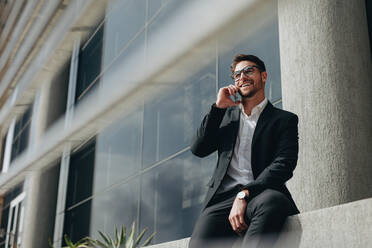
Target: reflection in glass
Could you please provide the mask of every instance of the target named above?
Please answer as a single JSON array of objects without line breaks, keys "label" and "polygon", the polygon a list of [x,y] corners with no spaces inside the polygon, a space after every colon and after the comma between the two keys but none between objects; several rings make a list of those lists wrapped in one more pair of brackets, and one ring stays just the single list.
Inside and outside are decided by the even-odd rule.
[{"label": "reflection in glass", "polygon": [[278,19],[276,18],[267,23],[262,27],[251,34],[236,45],[232,46],[224,40],[220,40],[219,47],[223,47],[223,51],[219,53],[219,63],[218,67],[219,87],[223,87],[234,83],[230,77],[231,73],[230,66],[235,55],[239,53],[248,54],[252,54],[257,56],[264,61],[268,75],[268,79],[265,86],[265,93],[268,99],[272,102],[274,102],[281,99],[281,88],[280,65],[279,42]]},{"label": "reflection in glass", "polygon": [[150,25],[150,29],[156,29],[160,28],[169,21],[173,14],[174,14],[184,5],[186,1],[176,0],[147,0],[148,2],[148,20],[146,20],[150,23],[155,23],[155,26],[154,24]]},{"label": "reflection in glass", "polygon": [[102,231],[109,234],[113,234],[115,226],[119,228],[124,224],[129,229],[133,221],[137,222],[138,210],[139,188],[139,180],[138,177],[116,187],[96,196],[92,201],[92,207],[91,230],[90,235],[98,238],[98,231]]},{"label": "reflection in glass", "polygon": [[[89,234],[89,229],[90,225],[89,224],[91,220],[91,202],[89,199],[88,201],[71,209],[66,211],[65,213],[64,228],[63,234],[67,234],[70,239],[74,242],[76,242],[82,238],[88,236]],[[63,245],[66,245],[64,241],[63,240]]]},{"label": "reflection in glass", "polygon": [[87,145],[79,151],[73,154],[70,159],[69,173],[68,180],[67,190],[66,205],[66,209],[81,201],[91,196],[92,192],[92,185],[94,166],[95,141],[93,141]]},{"label": "reflection in glass", "polygon": [[89,90],[89,92],[99,84],[100,78],[98,77],[101,71],[102,50],[103,42],[104,25],[97,27],[99,29],[95,32],[93,32],[92,37],[89,37],[89,39],[81,48],[79,53],[78,70],[77,75],[76,90],[76,94],[75,98],[77,103]]},{"label": "reflection in glass", "polygon": [[[129,44],[128,42],[128,47],[124,47],[116,52],[114,57],[110,58],[109,55],[104,54],[104,73],[102,77],[101,86],[102,93],[106,87],[111,87],[117,83],[125,84],[131,83],[131,79],[136,77],[137,75],[133,74],[137,67],[143,67],[145,55],[145,50],[144,46],[145,42],[145,32],[140,32]],[[128,63],[126,59],[131,58],[136,62],[134,63]],[[117,78],[113,79],[112,77],[116,73],[121,75]],[[112,38],[105,34],[105,42],[108,39]],[[110,49],[109,45],[105,43],[105,52],[107,48]],[[102,95],[103,98],[107,97],[107,95]]]},{"label": "reflection in glass", "polygon": [[210,64],[197,73],[190,76],[182,82],[178,83],[173,83],[160,89],[163,93],[151,98],[148,98],[144,107],[144,132],[143,155],[143,165],[146,167],[179,151],[190,145],[191,140],[204,115],[208,112],[210,107],[215,100],[216,96],[215,59]]},{"label": "reflection in glass", "polygon": [[5,233],[8,229],[8,222],[10,206],[10,202],[14,199],[22,192],[23,188],[23,183],[21,183],[10,190],[5,194],[1,196],[0,197],[0,225],[0,229],[4,231],[3,235],[0,235],[0,248],[1,248],[5,247],[6,235],[6,233]]},{"label": "reflection in glass", "polygon": [[143,31],[145,25],[146,17],[146,0],[119,0],[115,1],[109,1],[106,14],[105,32],[104,57],[104,66],[108,65],[120,51],[131,43],[138,41],[133,41],[139,33]]},{"label": "reflection in glass", "polygon": [[140,151],[142,126],[142,112],[136,111],[131,114],[121,118],[101,132],[97,137],[95,170],[94,177],[94,188],[93,192],[97,192],[118,181],[132,175],[140,169]]},{"label": "reflection in glass", "polygon": [[282,109],[283,108],[282,105],[282,101],[281,100],[279,101],[274,104],[273,105],[278,108]]},{"label": "reflection in glass", "polygon": [[19,117],[15,124],[14,133],[12,145],[11,157],[11,161],[13,160],[26,149],[28,145],[29,135],[30,126],[32,113],[32,104],[31,104],[24,113],[21,117]]},{"label": "reflection in glass", "polygon": [[207,189],[206,183],[212,175],[212,171],[215,165],[216,159],[216,154],[203,159],[196,158],[189,150],[180,155],[157,166],[141,176],[141,191],[140,214],[140,229],[147,227],[150,229],[149,234],[156,230],[154,244],[186,237],[191,234],[193,227],[202,205]]}]

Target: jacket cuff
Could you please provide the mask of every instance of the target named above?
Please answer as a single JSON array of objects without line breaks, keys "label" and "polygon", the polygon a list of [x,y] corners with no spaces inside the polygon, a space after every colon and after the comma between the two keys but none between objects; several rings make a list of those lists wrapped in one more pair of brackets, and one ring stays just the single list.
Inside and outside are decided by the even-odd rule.
[{"label": "jacket cuff", "polygon": [[215,103],[213,104],[212,104],[209,114],[211,119],[213,119],[218,123],[220,123],[221,122],[226,111],[226,109],[218,108]]},{"label": "jacket cuff", "polygon": [[248,198],[252,198],[256,196],[262,192],[264,190],[262,186],[261,188],[261,185],[257,184],[247,184],[249,185],[242,186],[241,190],[246,190],[244,189],[248,190],[249,194]]}]

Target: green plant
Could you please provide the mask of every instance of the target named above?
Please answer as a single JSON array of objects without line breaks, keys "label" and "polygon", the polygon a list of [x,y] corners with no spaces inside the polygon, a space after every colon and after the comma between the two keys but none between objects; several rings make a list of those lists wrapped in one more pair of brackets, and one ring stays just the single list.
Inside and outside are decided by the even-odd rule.
[{"label": "green plant", "polygon": [[80,240],[74,244],[68,237],[67,235],[64,235],[65,243],[66,241],[67,246],[63,247],[64,248],[89,248],[88,243],[86,239],[87,238],[84,238]]},{"label": "green plant", "polygon": [[[84,238],[80,240],[75,243],[73,243],[68,237],[66,233],[64,236],[64,239],[67,246],[63,246],[62,248],[91,248],[87,245],[89,245],[88,241],[86,239],[88,238]],[[49,244],[50,248],[53,248],[53,245],[51,240],[49,238]]]},{"label": "green plant", "polygon": [[99,231],[99,234],[103,240],[104,241],[101,241],[97,239],[93,239],[89,237],[87,238],[86,239],[91,246],[95,248],[97,247],[102,248],[136,248],[146,246],[150,243],[153,238],[155,234],[155,232],[151,234],[149,238],[146,239],[142,245],[140,245],[140,243],[144,235],[147,230],[147,228],[144,229],[137,237],[137,238],[134,237],[135,229],[135,222],[132,223],[131,229],[128,235],[127,236],[126,229],[124,226],[122,226],[120,232],[115,227],[115,233],[114,238],[110,237],[110,236]]}]

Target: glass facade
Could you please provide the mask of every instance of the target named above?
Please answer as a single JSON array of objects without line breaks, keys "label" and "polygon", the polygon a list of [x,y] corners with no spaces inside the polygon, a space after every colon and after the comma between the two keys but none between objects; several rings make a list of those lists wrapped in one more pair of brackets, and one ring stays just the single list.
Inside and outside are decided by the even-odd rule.
[{"label": "glass facade", "polygon": [[21,192],[22,194],[23,184],[20,184],[15,187],[7,192],[6,194],[0,197],[0,248],[5,248],[6,235],[8,228],[8,222],[10,206],[11,201],[17,197]]},{"label": "glass facade", "polygon": [[[231,44],[224,39],[217,37],[209,42],[207,50],[203,50],[203,55],[209,58],[207,63],[194,64],[198,68],[181,80],[169,80],[156,89],[157,94],[146,94],[141,105],[128,114],[118,116],[116,121],[97,135],[94,142],[71,156],[64,231],[75,241],[87,235],[98,237],[98,231],[112,234],[115,227],[123,225],[129,227],[134,220],[138,225],[138,231],[148,226],[148,234],[157,231],[153,243],[159,243],[191,236],[193,226],[201,208],[207,189],[206,185],[212,175],[217,157],[216,153],[202,159],[192,155],[189,149],[190,142],[203,117],[208,111],[216,98],[216,93],[220,87],[233,83],[230,77],[230,66],[233,56],[238,53],[248,53],[257,55],[266,63],[269,79],[266,85],[266,95],[274,105],[281,108],[281,92],[278,25],[276,1],[272,1],[274,18],[235,44]],[[101,54],[96,53],[99,49],[95,46],[85,46],[83,53],[90,54],[97,60],[100,56],[101,65],[95,64],[90,72],[83,72],[91,67],[79,66],[78,75],[87,75],[85,85],[90,85],[97,77],[96,68],[103,68],[100,78],[100,84],[105,85],[105,76],[114,70],[131,69],[118,67],[120,62],[136,50],[139,64],[127,66],[141,66],[143,61],[151,62],[148,51],[151,47],[149,40],[171,17],[176,10],[182,8],[184,1],[176,0],[119,0],[109,2],[103,24],[94,32],[91,42],[101,39],[102,49]],[[238,35],[242,30],[234,30],[231,35]],[[76,92],[81,92],[80,85]]]},{"label": "glass facade", "polygon": [[29,138],[30,126],[32,114],[32,105],[30,105],[22,116],[16,121],[12,145],[11,157],[11,161],[15,158],[22,152],[25,150],[28,145]]},{"label": "glass facade", "polygon": [[82,44],[79,54],[78,67],[75,102],[77,102],[88,92],[99,85],[100,80],[102,53],[103,41],[102,36],[103,38],[104,26],[100,24],[96,29],[94,33]]},{"label": "glass facade", "polygon": [[371,58],[372,60],[372,2],[367,0],[365,1],[366,7],[367,16],[368,28],[370,44]]},{"label": "glass facade", "polygon": [[1,148],[0,166],[0,170],[1,172],[3,168],[4,158],[5,153],[6,141],[7,134],[5,134],[2,139]]},{"label": "glass facade", "polygon": [[65,217],[64,234],[66,234],[73,240],[78,240],[88,235],[89,233],[89,227],[91,207],[91,201],[84,202],[92,195],[92,183],[94,164],[95,142],[90,142],[84,147],[73,155],[70,159],[69,174],[68,178],[69,178],[67,187],[66,208]]}]

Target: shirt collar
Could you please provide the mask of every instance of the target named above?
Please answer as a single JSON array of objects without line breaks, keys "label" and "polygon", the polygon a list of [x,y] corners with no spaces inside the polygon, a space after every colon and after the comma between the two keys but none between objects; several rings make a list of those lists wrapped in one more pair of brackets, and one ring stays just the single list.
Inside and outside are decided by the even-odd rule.
[{"label": "shirt collar", "polygon": [[251,112],[251,114],[249,117],[244,111],[244,109],[242,104],[240,104],[241,114],[242,112],[243,116],[247,118],[252,116],[255,115],[259,115],[261,114],[263,110],[266,106],[268,102],[267,98],[265,96],[264,100],[254,107]]}]

